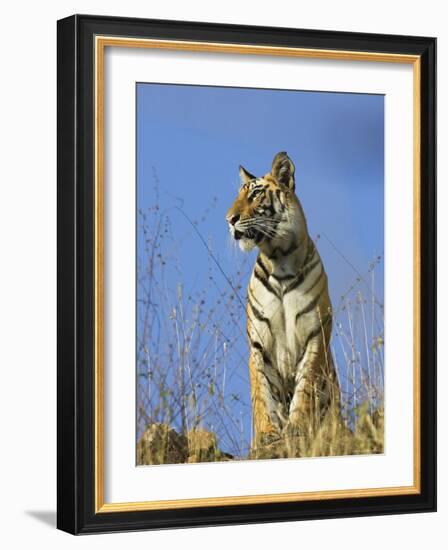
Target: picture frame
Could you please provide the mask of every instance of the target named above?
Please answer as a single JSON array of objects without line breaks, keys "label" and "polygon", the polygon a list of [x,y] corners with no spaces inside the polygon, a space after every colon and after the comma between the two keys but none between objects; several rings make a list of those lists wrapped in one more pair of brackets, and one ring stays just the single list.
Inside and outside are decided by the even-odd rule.
[{"label": "picture frame", "polygon": [[[436,42],[434,38],[169,21],[75,15],[58,21],[58,341],[58,416],[57,527],[72,534],[253,523],[436,511],[436,118]],[[397,486],[299,492],[293,491],[263,494],[182,499],[152,499],[150,494],[142,501],[109,502],[105,497],[105,414],[104,372],[107,367],[104,352],[105,299],[104,280],[108,275],[103,253],[109,244],[104,219],[108,192],[104,162],[107,114],[104,99],[107,71],[105,52],[108,48],[194,52],[213,55],[246,56],[255,59],[265,56],[275,59],[291,58],[336,61],[341,64],[359,62],[405,65],[412,67],[413,89],[413,294],[413,364],[407,366],[413,372],[413,484]]]}]

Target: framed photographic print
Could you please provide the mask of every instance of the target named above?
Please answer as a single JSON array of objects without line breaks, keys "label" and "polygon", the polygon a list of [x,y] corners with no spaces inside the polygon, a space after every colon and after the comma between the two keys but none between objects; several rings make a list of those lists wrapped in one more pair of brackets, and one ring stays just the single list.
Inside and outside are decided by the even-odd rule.
[{"label": "framed photographic print", "polygon": [[428,38],[73,15],[58,22],[58,528],[75,534],[99,532],[433,511],[436,507],[436,422],[435,72],[436,40]]}]

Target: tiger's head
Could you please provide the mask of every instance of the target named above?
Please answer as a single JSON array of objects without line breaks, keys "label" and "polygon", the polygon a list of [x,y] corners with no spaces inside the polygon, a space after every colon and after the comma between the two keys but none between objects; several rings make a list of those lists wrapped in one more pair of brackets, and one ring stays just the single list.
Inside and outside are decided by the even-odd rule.
[{"label": "tiger's head", "polygon": [[243,251],[248,251],[257,246],[262,249],[280,246],[284,243],[290,244],[292,239],[296,239],[302,231],[306,231],[306,225],[302,209],[295,193],[294,164],[285,152],[280,152],[274,158],[272,165],[271,172],[262,177],[256,177],[240,166],[240,172],[241,186],[234,202],[228,211],[226,217],[232,237],[237,241]]}]

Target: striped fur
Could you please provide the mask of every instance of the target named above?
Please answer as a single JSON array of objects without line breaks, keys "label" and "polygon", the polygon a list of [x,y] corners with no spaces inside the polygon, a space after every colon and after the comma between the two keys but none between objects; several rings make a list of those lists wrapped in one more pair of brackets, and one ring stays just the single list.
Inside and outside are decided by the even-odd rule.
[{"label": "striped fur", "polygon": [[[275,155],[271,172],[260,178],[255,177],[240,166],[241,188],[227,215],[231,235],[238,241],[243,251],[258,247],[259,252],[248,287],[247,326],[250,349],[250,374],[254,429],[253,449],[260,449],[278,441],[292,442],[303,436],[310,436],[317,430],[329,410],[339,412],[340,390],[329,346],[332,324],[332,315],[326,274],[318,252],[308,233],[304,212],[295,192],[294,165],[285,152]],[[288,456],[300,454],[289,448]]]}]

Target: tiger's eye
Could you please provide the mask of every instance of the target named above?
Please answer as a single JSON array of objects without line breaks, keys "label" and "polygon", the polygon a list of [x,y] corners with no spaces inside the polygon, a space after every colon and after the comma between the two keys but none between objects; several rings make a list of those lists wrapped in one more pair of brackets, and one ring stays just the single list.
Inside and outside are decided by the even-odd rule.
[{"label": "tiger's eye", "polygon": [[261,194],[262,192],[262,190],[260,189],[256,189],[258,190],[254,190],[251,194],[250,192],[249,198],[253,199],[254,198]]}]

